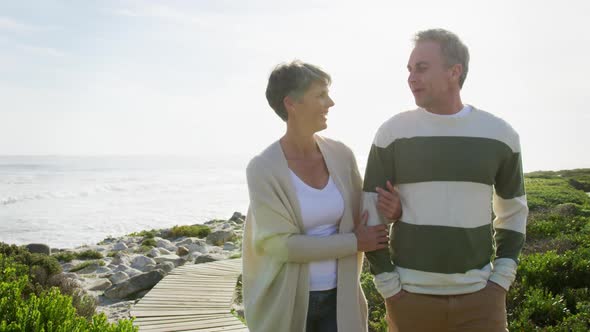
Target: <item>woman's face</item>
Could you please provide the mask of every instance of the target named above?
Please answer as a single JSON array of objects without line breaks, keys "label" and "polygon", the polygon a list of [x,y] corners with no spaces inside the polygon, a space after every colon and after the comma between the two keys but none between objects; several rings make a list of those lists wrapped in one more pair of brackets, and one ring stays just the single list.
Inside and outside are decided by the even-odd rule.
[{"label": "woman's face", "polygon": [[294,103],[294,112],[289,114],[289,119],[294,121],[296,125],[314,132],[320,131],[327,128],[327,115],[329,111],[329,108],[335,105],[334,101],[330,98],[328,86],[322,82],[313,82],[301,99]]}]

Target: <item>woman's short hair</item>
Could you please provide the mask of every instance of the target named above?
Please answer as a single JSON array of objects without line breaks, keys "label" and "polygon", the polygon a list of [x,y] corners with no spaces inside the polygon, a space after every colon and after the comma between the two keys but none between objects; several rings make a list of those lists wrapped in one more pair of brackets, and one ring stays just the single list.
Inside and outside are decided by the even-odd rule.
[{"label": "woman's short hair", "polygon": [[331,76],[317,66],[303,62],[299,60],[295,60],[289,63],[282,63],[276,66],[269,76],[266,92],[266,97],[269,104],[275,112],[283,121],[287,121],[288,116],[283,101],[286,96],[290,96],[296,100],[300,100],[313,82],[321,82],[327,85],[331,84]]},{"label": "woman's short hair", "polygon": [[429,30],[421,31],[416,34],[413,41],[416,43],[424,41],[432,41],[437,42],[440,46],[442,55],[448,67],[452,66],[456,64],[461,64],[463,70],[459,82],[460,87],[462,87],[467,75],[469,68],[469,60],[470,58],[467,46],[461,41],[457,35],[447,30],[441,29],[431,29]]}]

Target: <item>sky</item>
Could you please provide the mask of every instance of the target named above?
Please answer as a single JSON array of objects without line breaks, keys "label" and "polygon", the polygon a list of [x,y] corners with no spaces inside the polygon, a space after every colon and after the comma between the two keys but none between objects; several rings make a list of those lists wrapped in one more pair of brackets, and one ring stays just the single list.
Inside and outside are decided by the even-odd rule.
[{"label": "sky", "polygon": [[285,126],[268,105],[264,95],[268,75],[277,63],[298,59],[318,65],[332,75],[331,95],[336,104],[329,113],[327,130],[320,133],[348,144],[363,164],[377,128],[391,116],[416,107],[407,84],[407,63],[415,32],[440,27],[456,32],[469,48],[471,56],[469,73],[462,91],[462,101],[506,119],[520,134],[524,171],[565,169],[590,167],[590,122],[588,82],[590,78],[590,1],[568,1],[344,1],[202,0],[190,1],[75,1],[71,0],[17,1],[0,0],[0,155],[165,155],[234,156],[246,160],[283,135]]}]

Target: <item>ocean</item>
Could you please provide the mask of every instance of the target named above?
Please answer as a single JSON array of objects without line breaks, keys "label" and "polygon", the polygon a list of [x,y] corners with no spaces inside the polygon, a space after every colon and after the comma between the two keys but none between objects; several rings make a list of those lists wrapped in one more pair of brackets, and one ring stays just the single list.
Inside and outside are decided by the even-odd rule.
[{"label": "ocean", "polygon": [[249,157],[211,156],[207,157],[131,156],[110,157],[56,156],[0,156],[0,241],[11,244],[44,243],[54,248],[70,248],[86,244],[94,244],[109,236],[119,236],[146,229],[171,227],[175,225],[200,224],[212,219],[229,219],[235,211],[246,213],[248,202],[245,170]]}]

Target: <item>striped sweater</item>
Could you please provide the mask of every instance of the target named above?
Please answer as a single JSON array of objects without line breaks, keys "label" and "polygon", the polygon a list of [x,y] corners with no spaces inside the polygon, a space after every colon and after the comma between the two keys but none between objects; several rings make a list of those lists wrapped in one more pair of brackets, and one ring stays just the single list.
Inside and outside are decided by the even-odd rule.
[{"label": "striped sweater", "polygon": [[[385,249],[365,254],[369,260],[377,289],[386,299],[403,289],[410,292],[439,295],[461,294],[473,292],[483,289],[489,279],[507,290],[515,278],[518,256],[524,243],[528,210],[524,189],[519,138],[517,133],[504,121],[486,112],[474,108],[464,117],[449,117],[439,116],[420,109],[397,114],[381,126],[377,133],[370,151],[363,187],[363,208],[369,211],[369,225],[388,222],[376,210],[377,195],[375,190],[377,186],[384,188],[388,179],[396,186],[400,194],[403,215],[393,226],[390,235],[390,250]],[[492,220],[492,210],[496,217]]]}]

